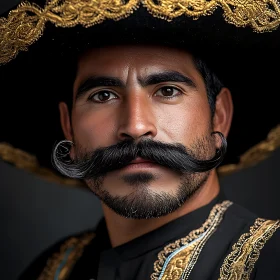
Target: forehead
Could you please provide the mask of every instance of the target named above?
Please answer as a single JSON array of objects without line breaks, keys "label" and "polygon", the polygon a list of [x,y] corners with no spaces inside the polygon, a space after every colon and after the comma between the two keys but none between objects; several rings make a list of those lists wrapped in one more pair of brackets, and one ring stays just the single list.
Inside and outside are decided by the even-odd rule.
[{"label": "forehead", "polygon": [[182,72],[196,71],[192,56],[186,51],[178,49],[159,46],[141,46],[128,45],[124,46],[114,46],[90,49],[81,56],[78,61],[78,67],[77,72],[78,76],[83,76],[89,74],[109,74],[117,76],[126,71],[133,70],[138,72],[143,75],[156,71],[165,70],[174,70]]}]

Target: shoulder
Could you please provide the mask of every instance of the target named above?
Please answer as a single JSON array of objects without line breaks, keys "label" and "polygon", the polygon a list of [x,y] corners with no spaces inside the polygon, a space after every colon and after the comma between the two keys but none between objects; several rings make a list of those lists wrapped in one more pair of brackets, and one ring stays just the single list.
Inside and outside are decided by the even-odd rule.
[{"label": "shoulder", "polygon": [[258,218],[250,219],[256,215],[252,215],[248,212],[238,207],[232,212],[233,217],[244,221],[244,226],[241,234],[237,238],[234,243],[229,254],[226,257],[223,262],[220,272],[221,279],[231,279],[230,276],[237,275],[242,279],[260,280],[265,279],[270,280],[278,279],[279,264],[280,254],[280,220],[273,220]]},{"label": "shoulder", "polygon": [[236,219],[243,222],[247,223],[248,225],[254,222],[258,217],[255,213],[252,212],[240,205],[235,203],[233,203],[226,213],[226,215],[232,219]]},{"label": "shoulder", "polygon": [[231,208],[228,212],[228,215],[233,219],[237,219],[243,222],[243,229],[241,235],[236,243],[240,244],[242,243],[247,244],[251,244],[252,248],[262,251],[262,255],[269,254],[276,252],[280,253],[280,220],[275,220],[260,218],[255,214],[237,204],[233,204]]},{"label": "shoulder", "polygon": [[224,227],[228,230],[230,235],[232,238],[232,244],[238,240],[241,234],[249,231],[251,226],[253,225],[258,218],[258,216],[254,213],[243,207],[235,203],[232,203],[231,205],[224,214],[223,221]]},{"label": "shoulder", "polygon": [[[73,266],[82,254],[85,247],[94,239],[95,235],[94,231],[86,231],[74,235],[68,236],[60,240],[48,248],[37,257],[24,271],[20,276],[18,280],[49,279],[54,279],[48,276],[54,275],[64,268]],[[63,267],[62,268],[61,263],[64,263]],[[65,274],[65,268],[64,271]]]},{"label": "shoulder", "polygon": [[257,234],[259,235],[258,240],[259,249],[258,256],[255,267],[252,279],[256,280],[267,279],[267,280],[278,279],[280,272],[279,262],[280,258],[280,220],[276,221],[266,220],[266,226]]},{"label": "shoulder", "polygon": [[232,275],[237,275],[242,279],[260,280],[265,279],[270,280],[278,279],[280,271],[279,263],[280,255],[280,220],[273,220],[260,218],[256,215],[238,204],[233,204],[224,215],[227,217],[228,226],[233,232],[236,226],[239,228],[235,232],[228,254],[226,256],[220,269],[220,279],[231,279]]}]

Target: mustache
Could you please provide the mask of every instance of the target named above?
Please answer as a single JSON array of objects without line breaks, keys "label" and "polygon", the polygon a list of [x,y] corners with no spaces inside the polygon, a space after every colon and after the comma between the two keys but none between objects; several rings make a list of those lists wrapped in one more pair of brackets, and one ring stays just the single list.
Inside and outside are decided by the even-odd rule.
[{"label": "mustache", "polygon": [[111,146],[97,149],[93,152],[89,153],[85,153],[74,160],[70,159],[69,155],[72,143],[71,141],[65,140],[61,141],[54,147],[52,155],[52,164],[60,173],[70,178],[83,179],[95,179],[105,175],[106,173],[120,169],[128,165],[138,157],[148,160],[178,172],[184,173],[189,172],[193,173],[200,172],[207,172],[217,167],[222,161],[226,153],[227,147],[227,141],[221,132],[212,132],[212,134],[218,134],[221,139],[221,145],[219,149],[216,149],[216,154],[210,159],[202,160],[193,156],[191,150],[187,150],[182,144],[178,143],[174,144],[164,143],[148,139],[142,140],[136,143],[134,140],[126,140]]}]

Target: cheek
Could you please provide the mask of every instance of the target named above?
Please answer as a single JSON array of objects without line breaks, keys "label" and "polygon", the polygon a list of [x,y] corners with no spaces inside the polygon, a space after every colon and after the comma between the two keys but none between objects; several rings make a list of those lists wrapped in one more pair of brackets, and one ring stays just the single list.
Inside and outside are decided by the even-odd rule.
[{"label": "cheek", "polygon": [[192,143],[198,138],[205,135],[209,133],[209,126],[211,121],[211,117],[209,104],[207,98],[187,98],[185,101],[178,105],[166,107],[164,111],[161,112],[160,124],[162,132],[168,137],[167,141],[176,141],[188,145]]},{"label": "cheek", "polygon": [[74,138],[81,145],[84,147],[94,148],[99,147],[103,147],[107,145],[111,145],[113,141],[112,136],[115,129],[115,120],[109,112],[104,111],[96,111],[89,109],[80,110],[82,109],[73,111],[73,116],[72,118]]}]

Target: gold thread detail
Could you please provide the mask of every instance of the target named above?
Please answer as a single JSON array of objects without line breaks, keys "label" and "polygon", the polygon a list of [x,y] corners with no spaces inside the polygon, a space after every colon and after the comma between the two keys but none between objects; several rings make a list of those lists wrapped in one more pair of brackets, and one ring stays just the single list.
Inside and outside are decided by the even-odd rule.
[{"label": "gold thread detail", "polygon": [[223,14],[225,21],[238,27],[250,26],[254,31],[263,32],[274,30],[280,25],[280,11],[279,2],[276,0],[181,0],[177,1],[169,0],[143,0],[143,5],[147,7],[148,11],[155,16],[166,20],[170,20],[183,15],[189,16],[197,19],[202,16],[211,15],[220,6],[223,10],[224,14]]},{"label": "gold thread detail", "polygon": [[13,164],[16,167],[27,171],[37,175],[42,178],[55,183],[80,187],[85,187],[86,185],[82,181],[68,178],[60,176],[55,174],[55,172],[47,168],[41,167],[36,157],[26,152],[16,148],[7,143],[0,142],[0,158],[6,162]]},{"label": "gold thread detail", "polygon": [[244,233],[237,242],[232,246],[232,251],[225,259],[220,270],[220,275],[219,280],[249,280],[250,276],[255,264],[259,257],[261,249],[262,249],[267,241],[271,238],[274,233],[280,226],[280,220],[276,221],[262,219],[258,218],[250,229],[249,233]]},{"label": "gold thread detail", "polygon": [[71,271],[79,258],[81,257],[85,247],[90,243],[95,236],[95,233],[87,233],[79,237],[72,237],[67,240],[62,244],[58,253],[54,253],[48,260],[46,266],[41,274],[37,280],[54,280],[52,279],[64,280],[68,277]]},{"label": "gold thread detail", "polygon": [[70,0],[49,0],[43,9],[34,3],[24,2],[20,4],[16,9],[11,10],[7,18],[0,18],[0,65],[6,63],[15,58],[20,51],[24,51],[41,37],[45,28],[46,22],[50,22],[59,27],[73,27],[79,25],[88,27],[99,24],[108,19],[113,20],[119,20],[127,17],[135,11],[142,3],[153,16],[164,19],[169,21],[177,17],[184,15],[197,19],[202,16],[211,15],[218,7],[222,8],[225,21],[238,27],[243,27],[250,26],[255,32],[265,32],[274,30],[280,25],[280,9],[278,0],[181,0],[177,1],[169,0]]},{"label": "gold thread detail", "polygon": [[114,20],[119,20],[129,16],[139,5],[139,0],[54,0],[50,0],[43,9],[34,3],[24,2],[19,4],[17,8],[9,12],[8,18],[0,17],[0,47],[1,51],[0,58],[0,65],[6,63],[15,58],[20,51],[27,51],[27,48],[35,42],[42,36],[46,22],[50,22],[59,27],[73,27],[79,25],[86,27],[89,27],[100,23],[107,19]]},{"label": "gold thread detail", "polygon": [[232,205],[232,202],[228,201],[225,201],[220,204],[215,205],[211,211],[208,218],[204,223],[201,228],[191,231],[189,235],[174,242],[164,247],[164,248],[158,255],[158,260],[154,264],[154,271],[151,276],[151,280],[180,280],[178,279],[187,280],[192,270],[195,265],[202,250],[207,241],[212,235],[216,230],[223,218],[223,216],[228,207]]},{"label": "gold thread detail", "polygon": [[277,126],[271,130],[266,139],[262,141],[256,145],[252,147],[247,151],[240,157],[239,163],[235,164],[230,164],[222,166],[218,168],[218,173],[223,176],[228,175],[245,168],[251,167],[264,160],[269,157],[271,153],[280,147],[280,125]]}]

